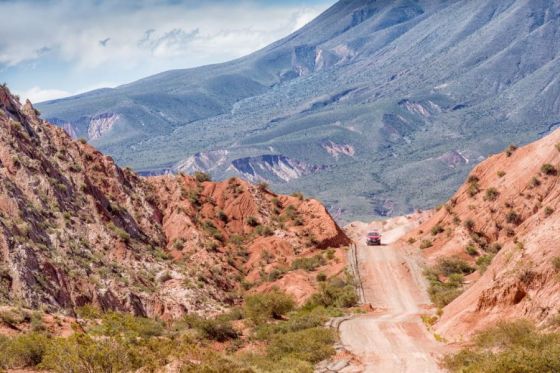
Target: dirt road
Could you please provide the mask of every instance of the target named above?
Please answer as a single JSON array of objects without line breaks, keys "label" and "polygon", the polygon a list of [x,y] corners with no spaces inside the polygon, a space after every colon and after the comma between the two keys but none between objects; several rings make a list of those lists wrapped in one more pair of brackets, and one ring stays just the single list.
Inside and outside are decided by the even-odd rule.
[{"label": "dirt road", "polygon": [[372,313],[355,317],[340,324],[341,343],[362,360],[364,372],[440,372],[435,357],[444,350],[444,346],[436,341],[423,324],[419,315],[427,312],[430,303],[424,287],[421,271],[411,254],[406,255],[403,248],[397,248],[392,243],[413,226],[413,222],[402,220],[377,227],[383,234],[382,246],[368,247],[363,242],[366,234],[371,225],[356,223],[349,229],[349,233],[358,245],[357,252],[358,264],[364,289],[365,302],[370,304],[375,309]]}]

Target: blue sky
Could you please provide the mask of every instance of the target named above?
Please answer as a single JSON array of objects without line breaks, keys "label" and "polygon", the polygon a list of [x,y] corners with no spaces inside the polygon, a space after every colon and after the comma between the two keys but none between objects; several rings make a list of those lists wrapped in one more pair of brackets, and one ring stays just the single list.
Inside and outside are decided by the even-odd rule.
[{"label": "blue sky", "polygon": [[0,0],[0,82],[7,82],[12,91],[35,102],[67,96],[102,87],[112,87],[169,69],[185,68],[226,61],[252,52],[296,30],[333,4],[335,0],[140,0],[133,1],[111,0]]}]

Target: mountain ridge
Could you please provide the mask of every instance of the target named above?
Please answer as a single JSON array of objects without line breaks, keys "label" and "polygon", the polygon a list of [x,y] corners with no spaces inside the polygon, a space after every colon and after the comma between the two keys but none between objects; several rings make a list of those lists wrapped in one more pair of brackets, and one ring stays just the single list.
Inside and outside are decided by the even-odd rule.
[{"label": "mountain ridge", "polygon": [[[193,155],[228,150],[224,166],[211,171],[219,179],[236,175],[227,168],[236,159],[274,154],[319,167],[321,171],[305,175],[289,181],[270,180],[274,189],[283,192],[301,190],[322,199],[332,211],[342,211],[341,220],[404,214],[419,208],[427,208],[445,200],[459,184],[474,163],[514,142],[530,141],[547,132],[560,119],[558,68],[558,28],[560,13],[558,2],[492,1],[355,1],[338,2],[313,21],[290,36],[248,56],[226,63],[193,69],[168,72],[132,83],[111,93],[96,93],[95,105],[88,107],[87,99],[65,100],[38,105],[48,118],[57,118],[77,128],[77,137],[86,134],[91,118],[102,113],[119,114],[121,118],[107,135],[93,142],[112,155],[121,164],[131,165],[140,172],[154,173],[172,171]],[[354,157],[332,157],[321,145],[327,141],[353,145]],[[440,158],[451,152],[463,154],[467,162],[450,166]],[[342,178],[350,180],[343,188],[336,180]],[[352,170],[353,177],[347,178],[347,170]]]}]

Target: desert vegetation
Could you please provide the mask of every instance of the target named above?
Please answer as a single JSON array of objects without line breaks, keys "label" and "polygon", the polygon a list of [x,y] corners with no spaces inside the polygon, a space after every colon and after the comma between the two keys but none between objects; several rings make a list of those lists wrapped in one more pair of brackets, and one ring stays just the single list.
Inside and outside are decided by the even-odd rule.
[{"label": "desert vegetation", "polygon": [[[80,307],[71,337],[55,336],[37,325],[27,332],[12,336],[0,336],[0,369],[42,369],[58,372],[84,372],[151,371],[169,364],[176,364],[182,372],[312,372],[314,364],[333,355],[334,351],[333,345],[337,338],[335,331],[323,326],[330,317],[343,314],[344,309],[358,304],[351,278],[335,278],[325,279],[319,291],[298,308],[291,296],[278,289],[246,296],[243,307],[234,307],[229,312],[210,318],[188,315],[177,321],[167,322],[116,312],[102,312],[92,306]],[[19,318],[18,313],[4,315],[6,319]]]},{"label": "desert vegetation", "polygon": [[560,333],[540,330],[527,320],[518,320],[507,322],[500,322],[496,325],[481,332],[474,338],[473,343],[455,354],[448,356],[444,359],[444,365],[450,372],[462,372],[466,373],[485,372],[505,373],[514,372],[534,373],[541,372],[555,372],[560,371]]}]

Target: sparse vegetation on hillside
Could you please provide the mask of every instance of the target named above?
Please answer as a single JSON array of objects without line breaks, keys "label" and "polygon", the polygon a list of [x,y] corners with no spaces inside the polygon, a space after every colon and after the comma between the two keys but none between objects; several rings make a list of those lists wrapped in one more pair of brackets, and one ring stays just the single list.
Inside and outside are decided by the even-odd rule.
[{"label": "sparse vegetation on hillside", "polygon": [[[45,331],[29,332],[13,337],[0,336],[0,369],[45,369],[55,372],[81,372],[154,371],[174,360],[183,372],[241,372],[246,373],[291,371],[312,373],[314,364],[333,355],[337,331],[323,327],[329,317],[342,314],[342,308],[356,305],[357,299],[353,287],[345,280],[335,278],[324,282],[320,291],[301,308],[296,310],[294,300],[282,291],[275,289],[267,293],[254,294],[247,297],[244,308],[235,308],[228,313],[209,319],[189,315],[181,320],[167,324],[154,320],[116,312],[104,313],[89,306],[77,310],[82,319],[80,328],[70,337],[54,337]],[[249,335],[241,334],[242,328],[249,328]],[[210,342],[218,343],[223,347],[215,348]]]},{"label": "sparse vegetation on hillside", "polygon": [[551,333],[538,330],[530,321],[519,320],[511,322],[500,322],[495,326],[481,332],[474,338],[474,343],[455,354],[448,356],[444,359],[444,366],[452,372],[473,373],[493,372],[500,373],[520,372],[527,373],[554,372],[560,371],[560,333],[555,332]]},{"label": "sparse vegetation on hillside", "polygon": [[475,270],[468,263],[458,258],[443,258],[434,266],[425,270],[424,274],[429,282],[428,292],[432,301],[438,308],[442,308],[453,300],[463,292],[463,276],[471,273]]},{"label": "sparse vegetation on hillside", "polygon": [[557,170],[556,167],[551,164],[547,163],[546,163],[541,166],[541,172],[546,175],[555,175],[557,174]]}]

